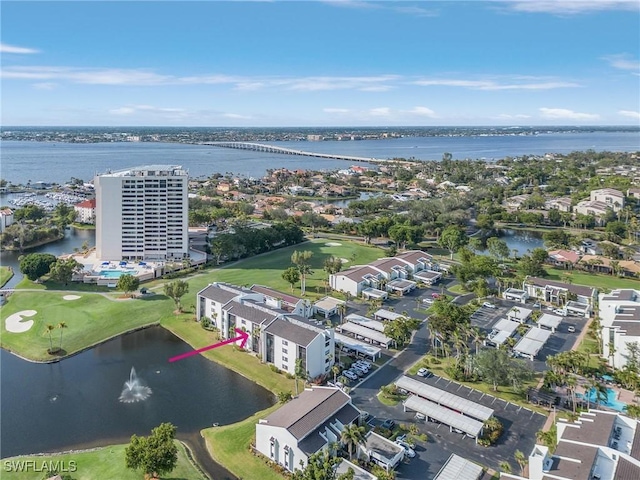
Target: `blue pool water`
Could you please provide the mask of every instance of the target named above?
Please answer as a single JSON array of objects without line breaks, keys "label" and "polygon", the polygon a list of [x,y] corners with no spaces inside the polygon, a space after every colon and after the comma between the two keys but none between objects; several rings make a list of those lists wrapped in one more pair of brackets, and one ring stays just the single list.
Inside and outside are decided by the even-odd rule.
[{"label": "blue pool water", "polygon": [[102,270],[99,272],[100,276],[108,278],[118,278],[126,272],[120,271],[122,270]]},{"label": "blue pool water", "polygon": [[[621,402],[616,399],[617,394],[614,389],[607,388],[607,401],[600,401],[600,405],[619,411],[624,411],[625,403]],[[595,389],[591,389],[589,393],[589,399],[595,407],[597,403],[596,393]],[[576,395],[580,398],[584,397],[580,394]]]}]

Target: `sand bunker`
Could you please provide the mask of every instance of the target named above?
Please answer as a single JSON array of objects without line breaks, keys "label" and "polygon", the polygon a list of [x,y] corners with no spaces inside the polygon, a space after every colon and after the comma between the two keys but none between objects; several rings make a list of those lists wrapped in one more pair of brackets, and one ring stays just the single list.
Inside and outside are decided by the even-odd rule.
[{"label": "sand bunker", "polygon": [[75,295],[66,295],[62,297],[64,298],[62,299],[67,300],[76,300],[81,298],[81,296]]},{"label": "sand bunker", "polygon": [[15,333],[22,333],[27,331],[33,326],[34,322],[33,320],[23,321],[23,317],[31,317],[37,314],[37,311],[33,310],[24,310],[11,315],[5,320],[5,327],[8,332]]},{"label": "sand bunker", "polygon": [[340,259],[342,263],[347,263],[351,260],[349,260],[345,258],[342,258]]},{"label": "sand bunker", "polygon": [[341,243],[333,242],[327,242],[329,243],[325,243],[325,245],[331,247],[339,246],[343,245]]}]

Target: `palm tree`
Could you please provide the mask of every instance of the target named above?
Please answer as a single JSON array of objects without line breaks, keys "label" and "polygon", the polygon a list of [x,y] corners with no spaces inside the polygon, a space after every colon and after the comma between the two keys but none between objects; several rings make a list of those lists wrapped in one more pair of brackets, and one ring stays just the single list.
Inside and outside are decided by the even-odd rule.
[{"label": "palm tree", "polygon": [[572,405],[572,412],[576,412],[576,396],[577,378],[572,375],[568,375],[565,380],[565,384],[567,389],[570,393]]},{"label": "palm tree", "polygon": [[341,433],[341,441],[346,444],[349,452],[349,459],[352,459],[353,447],[358,445],[364,438],[364,433],[365,431],[364,427],[361,427],[354,424],[349,424],[344,427]]},{"label": "palm tree", "polygon": [[520,467],[521,471],[521,476],[524,476],[524,469],[528,462],[528,460],[525,456],[523,452],[519,450],[516,450],[514,454],[514,458]]},{"label": "palm tree", "polygon": [[597,405],[599,405],[601,401],[606,401],[608,397],[608,392],[605,385],[599,382],[596,378],[593,378],[588,381],[587,387],[588,387],[587,393],[588,397],[587,398],[590,406],[591,400],[590,400],[592,390],[595,395],[595,400]]},{"label": "palm tree", "polygon": [[340,372],[340,368],[339,366],[334,364],[332,368],[332,372],[334,376],[334,385],[336,382],[337,373],[338,375]]},{"label": "palm tree", "polygon": [[60,329],[60,342],[59,347],[61,351],[62,349],[62,340],[63,330],[66,328],[68,328],[65,322],[60,322],[57,326],[58,329]]},{"label": "palm tree", "polygon": [[483,341],[484,341],[485,337],[484,333],[477,327],[473,327],[470,331],[473,341],[475,345],[475,350],[476,356],[479,352],[479,346],[482,345]]},{"label": "palm tree", "polygon": [[512,471],[511,465],[506,461],[504,461],[499,464],[500,471],[501,470],[505,473],[511,473]]},{"label": "palm tree", "polygon": [[347,310],[347,306],[346,303],[342,303],[337,306],[337,311],[340,317],[340,323],[343,323],[344,318],[344,314],[345,316]]},{"label": "palm tree", "polygon": [[55,327],[53,325],[49,324],[46,325],[46,330],[49,336],[50,343],[50,347],[49,352],[51,353],[53,352],[52,339],[52,331],[53,331]]}]

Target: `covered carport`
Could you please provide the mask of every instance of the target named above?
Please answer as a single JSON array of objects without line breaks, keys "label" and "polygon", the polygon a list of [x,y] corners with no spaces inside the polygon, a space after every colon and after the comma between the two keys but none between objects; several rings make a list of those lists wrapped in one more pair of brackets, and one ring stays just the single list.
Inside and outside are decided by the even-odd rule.
[{"label": "covered carport", "polygon": [[424,270],[413,274],[413,278],[423,282],[424,283],[429,286],[434,285],[442,278],[442,273],[430,270]]},{"label": "covered carport", "polygon": [[561,323],[563,319],[562,317],[545,313],[538,320],[536,325],[540,328],[544,328],[554,333]]},{"label": "covered carport", "polygon": [[370,299],[371,298],[380,299],[384,300],[384,299],[388,298],[388,293],[382,290],[377,289],[372,287],[368,287],[368,288],[363,289],[361,293],[362,293],[363,297]]},{"label": "covered carport", "polygon": [[495,410],[459,396],[424,383],[406,376],[403,376],[395,382],[397,387],[425,399],[480,421],[485,421],[493,416]]},{"label": "covered carport", "polygon": [[513,350],[519,355],[528,358],[533,361],[552,333],[551,331],[539,328],[531,328],[524,337],[522,337],[518,343],[514,346]]},{"label": "covered carport", "polygon": [[389,338],[381,332],[371,329],[355,323],[348,322],[336,327],[336,331],[343,332],[347,332],[355,335],[356,339],[361,340],[363,339],[369,343],[380,345],[385,348],[389,348],[389,345],[393,343],[393,339]]},{"label": "covered carport", "polygon": [[384,309],[378,309],[374,314],[374,318],[377,320],[384,320],[393,321],[397,320],[401,318],[406,318],[405,316],[399,313]]},{"label": "covered carport", "polygon": [[322,314],[327,318],[328,318],[337,314],[339,306],[345,304],[345,301],[329,296],[327,296],[314,303],[314,307],[316,312]]},{"label": "covered carport", "polygon": [[476,480],[480,479],[484,472],[483,467],[453,453],[434,478],[434,480]]},{"label": "covered carport", "polygon": [[381,349],[372,345],[360,341],[339,333],[335,333],[334,338],[336,346],[347,353],[352,353],[374,361],[380,357]]},{"label": "covered carport", "polygon": [[358,314],[350,314],[345,317],[346,322],[357,324],[370,329],[383,333],[385,325],[381,321],[371,319]]},{"label": "covered carport", "polygon": [[574,301],[568,301],[564,307],[568,315],[581,316],[588,318],[590,315],[591,310],[589,305],[582,303]]},{"label": "covered carport", "polygon": [[473,438],[477,441],[483,430],[483,423],[479,421],[427,400],[411,394],[403,403],[404,411],[411,410],[422,414],[426,417],[449,426],[451,431],[456,430],[464,433]]},{"label": "covered carport", "polygon": [[387,290],[394,291],[399,293],[403,295],[411,291],[416,288],[416,282],[408,280],[402,279],[395,279],[387,283]]}]

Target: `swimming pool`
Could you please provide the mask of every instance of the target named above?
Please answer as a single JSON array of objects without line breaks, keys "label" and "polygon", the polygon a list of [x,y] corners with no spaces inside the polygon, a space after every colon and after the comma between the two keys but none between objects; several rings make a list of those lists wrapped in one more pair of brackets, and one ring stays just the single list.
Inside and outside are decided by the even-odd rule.
[{"label": "swimming pool", "polygon": [[129,272],[125,272],[121,270],[102,270],[98,273],[101,277],[112,278],[118,278],[122,275]]},{"label": "swimming pool", "polygon": [[[610,388],[607,388],[607,401],[600,401],[600,405],[619,411],[623,411],[627,404],[617,400],[617,395],[616,391]],[[596,395],[596,390],[592,388],[589,392],[588,398],[592,405],[597,408]],[[582,394],[575,395],[579,398],[585,398]]]}]

